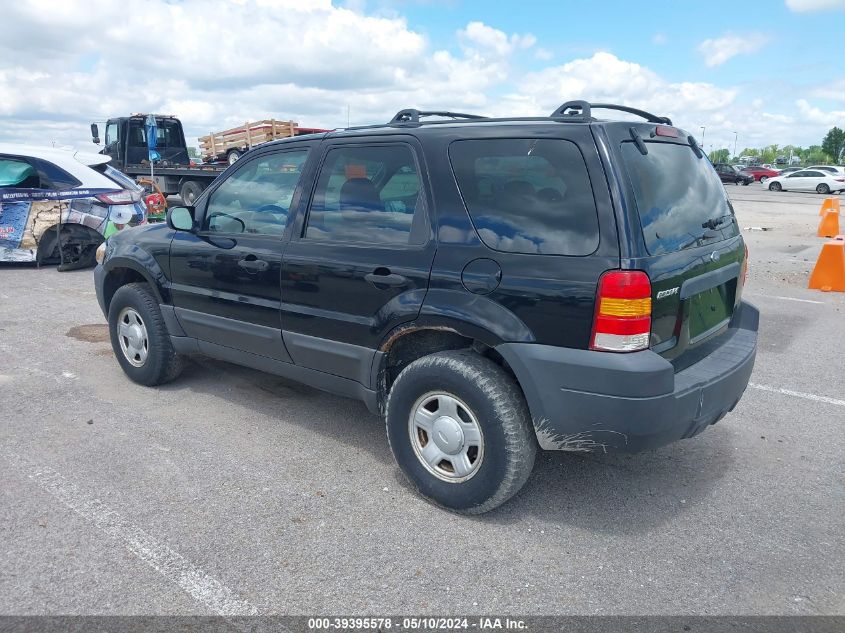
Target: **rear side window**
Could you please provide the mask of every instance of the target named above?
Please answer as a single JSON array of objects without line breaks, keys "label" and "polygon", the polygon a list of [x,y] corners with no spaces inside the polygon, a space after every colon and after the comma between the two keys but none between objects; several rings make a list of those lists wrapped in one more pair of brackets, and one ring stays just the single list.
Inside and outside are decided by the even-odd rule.
[{"label": "rear side window", "polygon": [[583,256],[593,253],[599,245],[599,230],[596,206],[585,162],[577,146],[570,141],[555,139],[489,139],[456,141],[449,147],[450,160],[460,191],[480,239],[491,249],[515,253]]},{"label": "rear side window", "polygon": [[400,144],[340,147],[329,151],[322,167],[309,213],[305,234],[306,239],[329,241],[392,244],[397,245],[422,242],[422,231],[412,231],[415,221],[419,224],[424,218],[420,193],[420,178],[414,154],[409,146]]},{"label": "rear side window", "polygon": [[633,142],[623,142],[621,151],[633,191],[647,249],[654,256],[727,239],[740,233],[721,181],[705,158],[698,158],[690,145],[660,142],[646,142],[648,152],[644,156]]},{"label": "rear side window", "polygon": [[39,159],[33,159],[33,162],[37,168],[42,179],[42,185],[49,183],[51,189],[70,189],[78,186],[82,183],[69,173],[48,161]]}]

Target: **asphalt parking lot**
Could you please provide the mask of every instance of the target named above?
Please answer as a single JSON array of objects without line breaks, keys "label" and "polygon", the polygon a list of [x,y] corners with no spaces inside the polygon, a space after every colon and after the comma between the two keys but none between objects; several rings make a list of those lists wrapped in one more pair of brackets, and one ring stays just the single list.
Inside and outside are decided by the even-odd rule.
[{"label": "asphalt parking lot", "polygon": [[112,354],[103,317],[95,300],[91,270],[65,273],[16,265],[0,268],[0,394],[3,404],[0,432],[0,613],[9,614],[578,614],[845,614],[845,295],[806,290],[806,280],[823,240],[814,236],[822,195],[767,192],[756,186],[728,188],[750,248],[751,266],[745,296],[762,310],[760,345],[751,387],[733,414],[698,437],[638,456],[542,453],[531,480],[516,499],[486,516],[466,518],[439,511],[411,492],[391,458],[382,423],[362,405],[268,375],[211,360],[192,361],[180,379],[160,389],[143,388],[125,378]]}]

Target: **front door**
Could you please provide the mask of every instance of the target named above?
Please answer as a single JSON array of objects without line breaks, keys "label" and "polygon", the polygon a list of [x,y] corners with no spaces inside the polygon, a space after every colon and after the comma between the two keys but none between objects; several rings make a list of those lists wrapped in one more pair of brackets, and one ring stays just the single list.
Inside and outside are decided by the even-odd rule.
[{"label": "front door", "polygon": [[237,169],[211,190],[195,213],[200,224],[197,233],[177,232],[172,242],[170,256],[173,304],[179,321],[188,336],[247,352],[290,362],[281,337],[280,312],[280,274],[284,234],[289,210],[299,196],[299,180],[309,152],[308,145],[297,145],[295,149],[269,151],[238,163]]},{"label": "front door", "polygon": [[370,387],[370,372],[375,351],[386,334],[397,325],[417,318],[426,292],[435,248],[427,212],[429,206],[419,149],[412,138],[399,136],[377,143],[333,142],[323,148],[321,168],[306,216],[294,226],[294,235],[285,251],[282,268],[282,321],[286,347],[297,364],[349,378]]}]

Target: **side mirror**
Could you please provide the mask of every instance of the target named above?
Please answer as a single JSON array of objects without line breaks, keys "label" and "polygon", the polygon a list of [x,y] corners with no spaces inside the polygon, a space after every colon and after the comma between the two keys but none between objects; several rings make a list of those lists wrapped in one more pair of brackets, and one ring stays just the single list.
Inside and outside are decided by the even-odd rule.
[{"label": "side mirror", "polygon": [[174,230],[179,231],[194,232],[194,207],[181,207],[177,206],[168,208],[166,216],[166,223],[168,227]]},{"label": "side mirror", "polygon": [[93,143],[100,144],[98,125],[95,123],[91,123],[91,131]]}]

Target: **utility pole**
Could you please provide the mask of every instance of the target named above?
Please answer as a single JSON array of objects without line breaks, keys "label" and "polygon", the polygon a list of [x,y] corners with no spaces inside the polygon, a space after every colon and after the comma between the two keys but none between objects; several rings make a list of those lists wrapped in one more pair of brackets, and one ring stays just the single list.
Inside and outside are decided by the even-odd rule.
[{"label": "utility pole", "polygon": [[738,134],[735,130],[733,133],[735,134],[735,140],[733,157],[736,158],[737,156],[737,142]]},{"label": "utility pole", "polygon": [[705,134],[706,128],[705,126],[700,126],[700,128],[702,131],[702,133],[701,146],[704,147]]}]

